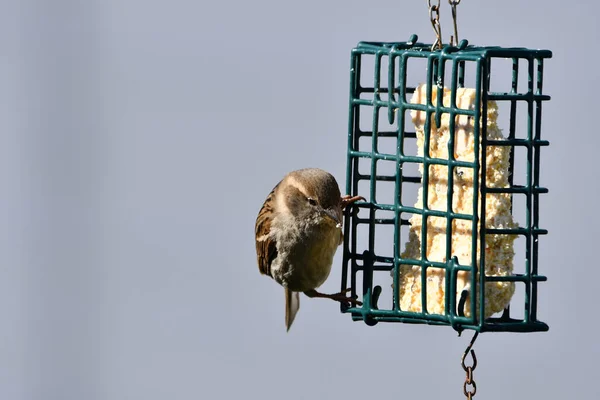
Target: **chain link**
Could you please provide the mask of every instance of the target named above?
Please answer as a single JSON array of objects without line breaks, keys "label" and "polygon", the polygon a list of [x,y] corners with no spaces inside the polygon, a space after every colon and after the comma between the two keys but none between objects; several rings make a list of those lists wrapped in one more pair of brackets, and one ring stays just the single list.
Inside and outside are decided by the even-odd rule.
[{"label": "chain link", "polygon": [[[430,21],[436,37],[436,39],[432,46],[431,50],[442,49],[442,32],[439,18],[440,16],[440,0],[427,0],[429,12]],[[454,33],[450,38],[450,45],[454,46],[458,46],[459,37],[458,36],[457,7],[461,2],[461,0],[447,0],[451,7],[453,23]]]},{"label": "chain link", "polygon": [[[477,364],[477,360],[475,352],[472,348],[478,336],[479,332],[476,332],[471,341],[469,345],[465,351],[462,357],[461,364],[466,373],[466,377],[463,386],[463,392],[467,399],[471,400],[475,396],[477,389],[476,383],[473,378],[473,372],[476,368]],[[473,359],[472,365],[467,366],[464,361],[469,353]],[[471,386],[471,388],[468,387]]]},{"label": "chain link", "polygon": [[436,0],[436,4],[432,4],[432,0],[427,0],[429,11],[430,20],[434,31],[436,35],[436,40],[432,46],[432,50],[438,49],[442,49],[442,37],[441,26],[439,20],[440,0]]},{"label": "chain link", "polygon": [[[466,378],[463,387],[463,392],[467,399],[471,400],[473,396],[475,396],[477,388],[475,381],[473,379],[473,373],[474,367],[469,365],[466,369]],[[468,388],[469,384],[472,388],[470,389]]]}]

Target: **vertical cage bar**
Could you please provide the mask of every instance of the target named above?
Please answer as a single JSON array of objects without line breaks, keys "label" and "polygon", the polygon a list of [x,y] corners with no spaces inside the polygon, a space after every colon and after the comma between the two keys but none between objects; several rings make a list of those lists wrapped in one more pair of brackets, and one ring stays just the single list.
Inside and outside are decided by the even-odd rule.
[{"label": "vertical cage bar", "polygon": [[443,105],[443,101],[444,91],[439,89],[444,87],[445,79],[445,64],[442,52],[439,56],[435,61],[436,75],[436,79],[434,83],[438,87],[436,99],[435,110],[435,122],[438,130],[441,126],[441,108]]},{"label": "vertical cage bar", "polygon": [[476,305],[478,296],[477,291],[477,281],[476,277],[478,269],[477,260],[477,236],[479,220],[478,212],[480,195],[479,190],[480,160],[480,153],[481,149],[480,142],[481,136],[480,125],[481,117],[482,87],[482,76],[486,71],[486,61],[479,58],[476,62],[475,104],[474,115],[474,160],[473,183],[473,222],[472,226],[471,263],[471,302],[470,306],[471,310],[471,320],[476,324]]},{"label": "vertical cage bar", "polygon": [[487,131],[487,119],[488,97],[490,81],[491,58],[486,62],[482,62],[483,70],[485,78],[482,83],[481,96],[481,101],[476,103],[476,107],[481,107],[481,126],[479,134],[481,145],[480,147],[481,151],[480,155],[481,171],[480,175],[481,179],[480,190],[480,216],[479,225],[480,229],[479,242],[479,261],[478,265],[479,279],[479,312],[477,320],[479,327],[483,327],[485,319],[485,289],[486,281],[485,264],[486,260],[485,247],[487,230],[486,223],[486,209],[487,183],[486,179],[487,171],[487,148],[488,144]]},{"label": "vertical cage bar", "polygon": [[395,120],[395,112],[397,103],[396,99],[395,86],[395,70],[396,56],[392,50],[388,56],[388,110],[387,108],[388,115],[388,122],[391,126]]},{"label": "vertical cage bar", "polygon": [[427,226],[428,220],[429,188],[430,142],[432,128],[431,125],[431,116],[435,108],[432,103],[432,88],[437,79],[437,59],[433,53],[428,56],[427,73],[426,106],[426,117],[424,127],[423,164],[422,189],[422,202],[421,235],[421,291],[422,313],[427,315],[427,287],[426,283],[427,273]]},{"label": "vertical cage bar", "polygon": [[[381,73],[381,60],[383,56],[382,52],[377,52],[375,56],[374,83],[374,98],[372,114],[372,124],[371,133],[372,145],[370,157],[371,161],[370,175],[369,179],[370,185],[370,196],[371,202],[376,203],[377,199],[376,193],[377,183],[376,177],[377,173],[377,159],[374,155],[377,154],[379,126],[379,105],[376,101],[380,100],[379,96]],[[372,292],[373,257],[375,253],[374,247],[375,239],[375,208],[371,207],[369,210],[368,235],[368,258],[363,259],[363,295],[365,299],[366,306],[370,304],[370,296]]]},{"label": "vertical cage bar", "polygon": [[[358,234],[357,236],[358,228],[358,219],[356,216],[352,216],[352,227],[351,225],[352,232],[351,232],[353,240],[351,241],[352,245],[351,272],[351,277],[350,275],[351,283],[352,295],[356,295],[356,285],[357,287],[356,279],[356,275],[358,268],[356,256],[357,256]],[[356,186],[358,186],[358,175],[355,175]]]},{"label": "vertical cage bar", "polygon": [[[358,150],[358,144],[359,140],[356,134],[356,130],[358,126],[358,106],[354,104],[354,100],[358,97],[361,59],[361,54],[354,50],[351,52],[350,69],[350,81],[348,113],[347,153],[346,180],[346,193],[351,193],[356,194],[358,190],[358,185],[355,181],[358,174],[358,159],[351,154],[351,150]],[[348,268],[355,269],[356,239],[356,223],[355,218],[350,213],[350,208],[348,208],[345,215],[344,236],[349,239],[344,241],[343,254],[343,263],[341,285],[341,290],[346,290],[348,282]],[[350,287],[354,291],[355,285],[351,283]],[[352,228],[352,234],[349,233]]]},{"label": "vertical cage bar", "polygon": [[445,276],[445,313],[455,318],[456,310],[456,297],[455,284],[451,284],[454,278],[454,271],[447,267],[452,264],[452,243],[453,221],[451,215],[453,211],[454,181],[454,163],[455,159],[454,152],[455,131],[456,115],[455,111],[457,107],[456,103],[458,80],[461,67],[461,63],[458,59],[454,59],[452,65],[450,106],[451,110],[449,114],[449,137],[447,146],[448,156],[447,195],[446,204],[446,250],[445,259],[446,263]]},{"label": "vertical cage bar", "polygon": [[[516,124],[517,104],[517,100],[512,99],[514,100],[510,100],[510,118],[508,139],[513,140],[516,136]],[[513,67],[512,72],[512,76],[511,93],[514,94],[518,93],[519,60],[516,56],[512,58]],[[509,165],[509,183],[512,188],[514,181],[514,165],[515,149],[514,145],[510,146]],[[512,211],[512,204],[513,196],[511,193],[511,213]]]},{"label": "vertical cage bar", "polygon": [[400,262],[401,244],[402,237],[401,232],[402,226],[401,215],[402,204],[401,204],[403,185],[403,163],[402,158],[405,156],[404,151],[405,128],[406,92],[406,72],[408,58],[407,53],[403,53],[399,58],[399,77],[403,77],[399,82],[399,88],[397,116],[397,130],[398,128],[396,159],[396,178],[395,182],[396,186],[394,214],[394,237],[395,245],[394,250],[393,295],[393,307],[394,311],[400,310],[399,287]]},{"label": "vertical cage bar", "polygon": [[[540,229],[539,222],[539,192],[536,190],[540,188],[540,169],[541,147],[536,145],[534,156],[534,186],[535,190],[533,200],[533,237],[532,260],[531,270],[534,276],[538,276],[538,264],[539,260],[538,256],[539,236],[536,230]],[[536,101],[535,134],[535,140],[541,140],[541,127],[542,103],[541,99]],[[532,280],[531,303],[531,321],[537,321],[537,280]],[[537,77],[536,94],[542,95],[543,73],[543,58],[537,58]]]},{"label": "vertical cage bar", "polygon": [[533,121],[534,117],[533,102],[532,97],[534,93],[534,66],[533,58],[527,57],[528,67],[528,93],[531,97],[527,99],[527,156],[526,179],[526,221],[527,225],[526,234],[526,259],[525,263],[526,267],[525,274],[526,278],[525,287],[524,322],[529,324],[531,312],[531,288],[532,282],[531,278],[532,248],[532,238],[533,190],[533,134],[534,136]]},{"label": "vertical cage bar", "polygon": [[[508,140],[513,141],[516,136],[516,129],[517,101],[511,98],[510,102],[509,127]],[[512,60],[511,94],[518,94],[519,59],[517,57],[513,57]],[[515,145],[511,144],[509,151],[508,179],[509,187],[513,187],[514,183],[515,146]],[[513,216],[514,202],[514,194],[510,193],[510,212]],[[505,316],[510,317],[510,302],[505,309]]]},{"label": "vertical cage bar", "polygon": [[465,61],[460,61],[458,64],[458,87],[462,88],[464,87],[465,73]]}]

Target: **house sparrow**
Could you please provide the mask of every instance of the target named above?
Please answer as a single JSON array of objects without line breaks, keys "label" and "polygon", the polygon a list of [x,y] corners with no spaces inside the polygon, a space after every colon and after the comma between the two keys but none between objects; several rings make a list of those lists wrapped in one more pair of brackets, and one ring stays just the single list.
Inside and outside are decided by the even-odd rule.
[{"label": "house sparrow", "polygon": [[299,291],[310,297],[329,298],[341,302],[362,303],[347,297],[344,293],[330,294],[319,293],[315,289],[321,286],[330,274],[333,258],[338,246],[343,242],[342,223],[344,208],[358,200],[366,200],[359,196],[341,196],[337,182],[332,175],[321,169],[310,168],[291,172],[280,181],[267,197],[257,217],[255,228],[256,247],[259,270],[263,274],[268,275],[285,288],[286,309],[285,318],[287,330],[291,327],[299,307]]}]

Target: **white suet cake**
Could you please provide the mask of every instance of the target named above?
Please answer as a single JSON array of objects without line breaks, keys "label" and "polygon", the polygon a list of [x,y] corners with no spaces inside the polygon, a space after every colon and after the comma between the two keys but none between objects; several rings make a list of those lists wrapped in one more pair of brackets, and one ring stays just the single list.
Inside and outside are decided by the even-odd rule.
[{"label": "white suet cake", "polygon": [[[513,245],[516,235],[490,234],[486,237],[485,273],[489,276],[512,276],[514,252]],[[400,265],[399,293],[400,307],[403,311],[421,312],[421,270],[420,266]],[[504,188],[509,186],[509,164],[510,146],[487,146],[486,184],[490,188]],[[456,167],[454,171],[453,198],[452,208],[455,213],[473,215],[473,168]],[[488,193],[486,197],[486,228],[514,228],[518,226],[512,217],[510,194]],[[446,263],[446,218],[429,216],[427,220],[426,256],[429,261]],[[456,161],[474,162],[474,125],[472,116],[456,115],[454,153]],[[429,165],[428,208],[445,212],[447,207],[448,165]],[[472,221],[455,219],[452,226],[451,255],[457,257],[461,265],[472,265]],[[445,270],[441,268],[427,268],[427,312],[433,314],[445,314]],[[514,282],[487,282],[485,290],[485,318],[502,310],[508,305],[514,292]],[[448,160],[449,113],[442,113],[440,128],[436,127],[434,113],[431,117],[430,157]],[[401,257],[417,260],[421,259],[421,234],[422,216],[416,214],[410,218],[409,240]],[[496,102],[489,100],[487,111],[487,139],[504,139],[497,123],[498,110]],[[424,126],[427,112],[412,110],[411,116],[416,128],[418,155],[424,156]],[[456,104],[459,109],[474,110],[476,91],[470,88],[457,88]],[[457,280],[457,300],[470,280],[470,273],[459,270]],[[420,85],[415,91],[410,103],[426,104],[426,85]],[[450,107],[451,91],[444,87],[443,102],[445,107]],[[415,207],[423,209],[423,190],[421,186]],[[464,307],[465,316],[470,316],[470,295]],[[432,102],[436,103],[438,87],[432,88]],[[477,240],[477,263],[479,266],[479,253],[480,243],[478,231]],[[422,175],[424,166],[420,163],[420,171]]]}]

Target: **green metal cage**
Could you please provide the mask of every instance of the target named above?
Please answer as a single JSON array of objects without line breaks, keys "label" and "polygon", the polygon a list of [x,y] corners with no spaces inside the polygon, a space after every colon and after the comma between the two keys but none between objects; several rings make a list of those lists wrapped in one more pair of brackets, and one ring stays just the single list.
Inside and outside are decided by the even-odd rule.
[{"label": "green metal cage", "polygon": [[[540,149],[550,143],[541,139],[542,103],[551,99],[542,90],[544,60],[552,56],[551,51],[520,48],[480,47],[471,46],[464,40],[456,47],[449,45],[433,51],[431,44],[418,43],[414,34],[409,41],[393,43],[360,42],[351,54],[349,120],[346,193],[363,196],[368,199],[347,208],[345,216],[342,281],[342,290],[350,290],[363,304],[359,306],[342,305],[342,311],[370,325],[380,322],[424,323],[435,325],[450,325],[456,330],[532,332],[548,330],[548,325],[537,319],[538,283],[547,279],[538,272],[538,238],[548,232],[539,226],[539,196],[549,191],[540,186]],[[448,239],[455,219],[472,222],[471,261],[461,265],[449,249],[443,262],[428,260],[422,248],[420,259],[403,259],[402,250],[410,224],[407,215],[419,215],[423,219],[421,240],[427,237],[427,218],[445,218]],[[486,239],[490,235],[515,235],[515,260],[519,259],[519,269],[507,276],[490,276],[478,272],[486,259]],[[520,219],[518,228],[486,229],[486,198],[488,193],[509,193],[511,201],[510,212]],[[405,310],[400,307],[398,285],[401,264],[421,268],[421,312]],[[504,146],[510,149],[510,178],[507,187],[486,187],[486,153],[490,146]],[[448,167],[448,205],[445,211],[427,208],[428,172],[431,164]],[[454,171],[457,167],[471,169],[474,179],[472,213],[454,213],[452,205]],[[462,114],[474,119],[474,162],[461,161],[454,158],[455,120]],[[427,271],[430,267],[444,270],[445,312],[438,314],[426,311]],[[485,317],[485,283],[514,282],[515,293],[502,311]],[[433,121],[438,127],[444,114],[449,115],[450,129],[447,159],[431,157],[428,149]],[[438,100],[420,104],[411,103],[407,98],[417,90],[410,77],[415,73],[423,75],[421,82],[427,86],[427,99],[431,99],[433,88],[449,87],[452,103],[447,105],[441,101],[441,90],[437,91]],[[504,139],[490,140],[486,135],[488,101],[494,100],[502,112]],[[409,115],[414,109],[426,113],[424,155],[416,155],[416,137]],[[475,88],[475,105],[470,111],[456,106],[456,91],[464,86]],[[464,270],[470,278],[470,291],[456,294],[457,275]],[[410,197],[419,187],[425,200],[420,208]],[[506,72],[506,87],[495,83],[496,73]],[[470,298],[469,314],[464,311],[464,294]],[[420,165],[423,172],[421,177],[416,171]]]}]

